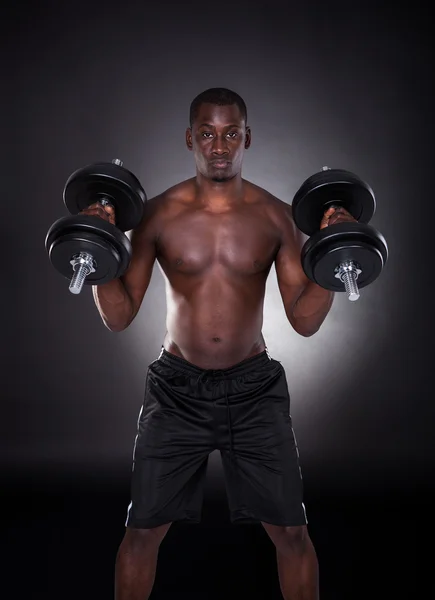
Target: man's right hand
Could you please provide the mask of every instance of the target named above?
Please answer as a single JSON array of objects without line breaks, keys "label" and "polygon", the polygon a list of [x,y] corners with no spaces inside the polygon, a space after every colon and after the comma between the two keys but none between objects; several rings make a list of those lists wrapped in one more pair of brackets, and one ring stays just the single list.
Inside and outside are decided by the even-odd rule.
[{"label": "man's right hand", "polygon": [[80,212],[80,214],[84,214],[93,216],[97,216],[101,218],[106,221],[110,222],[111,224],[115,225],[115,213],[114,209],[110,206],[105,206],[98,202],[87,207],[87,208]]}]

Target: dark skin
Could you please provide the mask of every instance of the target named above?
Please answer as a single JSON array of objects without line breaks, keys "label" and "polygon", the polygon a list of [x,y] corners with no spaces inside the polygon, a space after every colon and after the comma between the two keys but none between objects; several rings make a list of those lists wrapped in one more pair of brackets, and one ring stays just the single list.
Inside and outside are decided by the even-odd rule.
[{"label": "dark skin", "polygon": [[[143,221],[132,234],[133,257],[129,268],[121,279],[93,288],[95,301],[105,325],[113,331],[122,331],[133,321],[139,310],[150,281],[155,260],[166,278],[167,330],[163,344],[166,350],[204,369],[224,369],[261,352],[266,348],[262,332],[265,286],[271,267],[275,265],[279,288],[288,322],[298,334],[307,337],[317,332],[327,316],[333,301],[333,294],[307,279],[301,266],[300,254],[305,238],[294,224],[290,205],[276,198],[265,190],[243,179],[241,173],[244,154],[251,144],[251,131],[236,105],[222,106],[203,104],[193,126],[186,131],[186,145],[193,153],[196,165],[196,176],[173,187],[147,202]],[[318,600],[318,568],[316,554],[306,527],[280,527],[262,523],[276,547],[281,588],[285,600]],[[117,557],[116,574],[116,600],[146,600],[153,586],[159,546],[169,528],[168,524],[151,530],[136,530],[128,528]],[[355,219],[344,209],[331,209],[324,214],[319,228]],[[115,223],[116,217],[111,208],[95,205],[84,211]]]}]

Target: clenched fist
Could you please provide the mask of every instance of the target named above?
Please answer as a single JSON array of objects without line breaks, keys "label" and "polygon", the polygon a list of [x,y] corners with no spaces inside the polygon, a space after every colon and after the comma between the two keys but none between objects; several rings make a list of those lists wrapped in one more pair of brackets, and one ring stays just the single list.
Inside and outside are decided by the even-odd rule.
[{"label": "clenched fist", "polygon": [[113,207],[107,205],[103,205],[99,202],[97,202],[87,207],[87,208],[80,212],[80,214],[84,214],[93,216],[97,216],[109,222],[115,226],[115,212]]},{"label": "clenched fist", "polygon": [[320,225],[320,230],[332,225],[343,222],[357,222],[357,220],[345,209],[341,207],[331,207],[325,211],[325,212]]}]

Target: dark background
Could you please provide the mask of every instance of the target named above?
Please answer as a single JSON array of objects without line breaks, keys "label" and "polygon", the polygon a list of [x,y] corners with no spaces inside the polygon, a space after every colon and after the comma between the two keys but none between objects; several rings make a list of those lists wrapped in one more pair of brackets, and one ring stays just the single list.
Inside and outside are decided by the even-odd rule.
[{"label": "dark background", "polygon": [[[164,285],[157,266],[139,315],[127,331],[115,335],[104,328],[87,287],[79,297],[68,293],[68,283],[50,265],[43,242],[50,223],[67,213],[62,201],[63,185],[72,171],[90,162],[119,158],[139,177],[149,197],[194,174],[193,160],[183,143],[190,101],[207,87],[226,86],[240,93],[246,102],[254,142],[245,159],[244,176],[290,203],[301,182],[324,165],[352,170],[368,182],[376,193],[377,207],[372,223],[387,239],[391,258],[381,276],[353,304],[339,294],[321,331],[309,340],[298,336],[286,321],[273,270],[270,275],[265,306],[264,334],[271,354],[285,365],[292,401],[292,414],[300,450],[311,535],[319,555],[322,600],[401,598],[429,598],[434,591],[424,545],[432,543],[435,445],[433,441],[434,405],[432,382],[433,336],[433,159],[432,45],[429,15],[415,2],[403,8],[354,3],[294,4],[289,2],[227,3],[127,3],[41,2],[8,6],[2,17],[2,220],[3,269],[0,452],[3,566],[2,583],[11,598],[112,599],[113,567],[128,504],[131,455],[147,365],[158,356],[165,329]],[[162,547],[153,598],[217,599],[230,595],[271,600],[280,598],[273,548],[260,526],[230,526],[219,455],[211,455],[202,525],[172,527]]]}]

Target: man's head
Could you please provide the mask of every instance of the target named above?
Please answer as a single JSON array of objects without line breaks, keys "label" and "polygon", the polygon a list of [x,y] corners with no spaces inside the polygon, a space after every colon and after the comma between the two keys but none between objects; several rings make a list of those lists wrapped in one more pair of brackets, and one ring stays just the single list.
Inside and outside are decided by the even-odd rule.
[{"label": "man's head", "polygon": [[247,111],[245,103],[239,95],[232,91],[225,88],[211,88],[201,93],[192,101],[190,109],[190,126],[186,132],[186,141],[188,149],[194,152],[197,169],[203,176],[216,181],[224,181],[232,178],[241,171],[244,151],[249,148],[251,140],[250,129],[247,125]]}]

